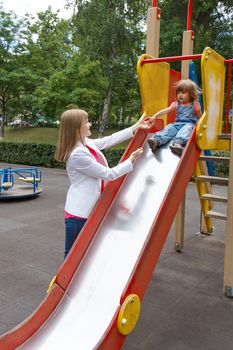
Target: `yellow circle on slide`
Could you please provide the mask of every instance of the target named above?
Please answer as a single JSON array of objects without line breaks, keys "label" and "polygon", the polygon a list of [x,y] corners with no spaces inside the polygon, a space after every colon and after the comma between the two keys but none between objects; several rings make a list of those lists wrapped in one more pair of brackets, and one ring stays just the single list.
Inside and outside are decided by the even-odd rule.
[{"label": "yellow circle on slide", "polygon": [[118,331],[123,335],[127,335],[132,332],[132,331],[136,325],[139,318],[140,310],[140,301],[139,297],[135,294],[130,294],[132,295],[127,296],[121,307],[118,317],[117,325],[118,327]]}]

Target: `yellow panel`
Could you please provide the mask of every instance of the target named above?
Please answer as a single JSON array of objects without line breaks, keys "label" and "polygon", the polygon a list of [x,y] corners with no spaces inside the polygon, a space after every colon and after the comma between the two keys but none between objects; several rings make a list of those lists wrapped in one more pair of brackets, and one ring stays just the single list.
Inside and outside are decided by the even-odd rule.
[{"label": "yellow panel", "polygon": [[137,69],[140,89],[144,111],[146,115],[150,116],[158,111],[167,107],[168,105],[169,86],[170,68],[170,64],[162,62],[154,63],[150,63],[141,65],[142,60],[152,57],[145,54],[140,57],[137,65]]},{"label": "yellow panel", "polygon": [[230,151],[230,140],[218,140],[217,149],[220,150],[226,151]]},{"label": "yellow panel", "polygon": [[205,150],[216,149],[218,146],[218,134],[220,134],[222,130],[222,121],[223,109],[224,93],[225,71],[225,62],[224,58],[212,49],[207,47],[203,52],[201,61],[202,79],[202,85],[204,109],[204,112],[202,117],[198,123],[196,137],[197,144],[200,149]]}]

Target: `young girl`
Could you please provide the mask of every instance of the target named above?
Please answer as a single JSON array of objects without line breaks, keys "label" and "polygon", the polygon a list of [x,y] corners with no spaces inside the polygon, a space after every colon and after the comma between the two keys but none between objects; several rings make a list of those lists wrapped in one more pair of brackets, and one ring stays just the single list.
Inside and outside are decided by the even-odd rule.
[{"label": "young girl", "polygon": [[84,110],[76,109],[66,110],[61,116],[60,127],[56,155],[56,159],[61,162],[66,162],[66,167],[70,182],[70,186],[68,192],[64,212],[66,232],[65,243],[65,257],[66,257],[74,242],[85,223],[91,211],[103,190],[104,184],[104,180],[113,180],[133,170],[133,162],[143,153],[141,148],[133,152],[127,159],[111,169],[107,166],[107,162],[103,154],[100,150],[107,148],[131,138],[134,132],[139,128],[149,129],[154,121],[145,121],[145,116],[141,117],[138,122],[131,127],[99,139],[88,139],[91,134],[90,128],[91,124],[88,119],[88,114]]},{"label": "young girl", "polygon": [[174,153],[181,154],[188,140],[197,121],[202,115],[200,104],[198,102],[198,94],[199,90],[195,83],[189,79],[185,80],[181,80],[177,83],[176,90],[176,100],[178,101],[172,103],[168,108],[161,110],[151,117],[154,118],[161,116],[165,114],[168,114],[175,110],[176,114],[175,122],[167,125],[162,131],[156,132],[154,138],[148,140],[148,144],[152,151],[154,153],[158,147],[172,140],[170,148]]}]

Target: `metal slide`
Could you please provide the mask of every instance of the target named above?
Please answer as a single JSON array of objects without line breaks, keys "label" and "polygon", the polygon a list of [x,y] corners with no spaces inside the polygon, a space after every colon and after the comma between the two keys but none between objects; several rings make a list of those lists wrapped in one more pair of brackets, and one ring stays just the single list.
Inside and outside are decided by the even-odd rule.
[{"label": "metal slide", "polygon": [[[175,216],[200,154],[200,150],[217,149],[219,145],[218,135],[222,128],[222,110],[224,93],[225,59],[211,49],[207,47],[203,52],[201,61],[204,110],[203,116],[197,124],[181,158],[171,153],[169,147],[161,147],[154,156],[149,149],[145,140],[148,136],[144,130],[138,130],[122,159],[126,159],[132,151],[144,144],[144,154],[136,163],[133,171],[127,175],[109,183],[93,210],[67,258],[60,268],[48,294],[32,315],[17,327],[0,337],[0,350],[31,349],[55,350],[64,349],[91,350],[116,350],[120,349],[128,333],[122,331],[119,326],[121,320],[121,326],[127,325],[127,318],[120,318],[128,297],[135,294],[141,301],[146,290]],[[144,113],[149,116],[168,105],[172,77],[169,64],[164,62],[152,63],[148,55],[142,55],[137,66]],[[164,127],[163,121],[157,118],[154,132],[160,130]]]},{"label": "metal slide", "polygon": [[117,316],[124,297],[133,292],[142,298],[166,238],[168,232],[193,170],[200,151],[196,148],[195,139],[194,133],[182,157],[172,154],[168,146],[159,148],[155,156],[144,142],[144,153],[136,163],[133,171],[126,178],[105,217],[66,290],[60,299],[59,303],[39,329],[21,345],[14,347],[10,340],[11,334],[3,336],[0,345],[0,349],[51,350],[78,349],[82,350],[103,349],[119,349],[123,343],[125,337],[118,332],[116,324]]}]

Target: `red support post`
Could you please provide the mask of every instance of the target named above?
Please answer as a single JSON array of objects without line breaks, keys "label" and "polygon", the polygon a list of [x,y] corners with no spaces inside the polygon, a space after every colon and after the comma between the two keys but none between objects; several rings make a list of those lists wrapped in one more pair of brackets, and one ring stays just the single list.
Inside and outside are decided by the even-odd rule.
[{"label": "red support post", "polygon": [[231,84],[232,66],[232,62],[233,60],[226,60],[226,61],[228,64],[228,79],[227,90],[226,107],[226,112],[225,129],[225,133],[228,133],[229,127],[229,117],[230,103],[231,93],[230,95],[231,89]]},{"label": "red support post", "polygon": [[193,4],[193,0],[189,0],[188,8],[187,19],[187,31],[191,30],[192,24],[192,12]]},{"label": "red support post", "polygon": [[152,7],[156,7],[158,5],[156,3],[158,2],[156,0],[152,0]]}]

